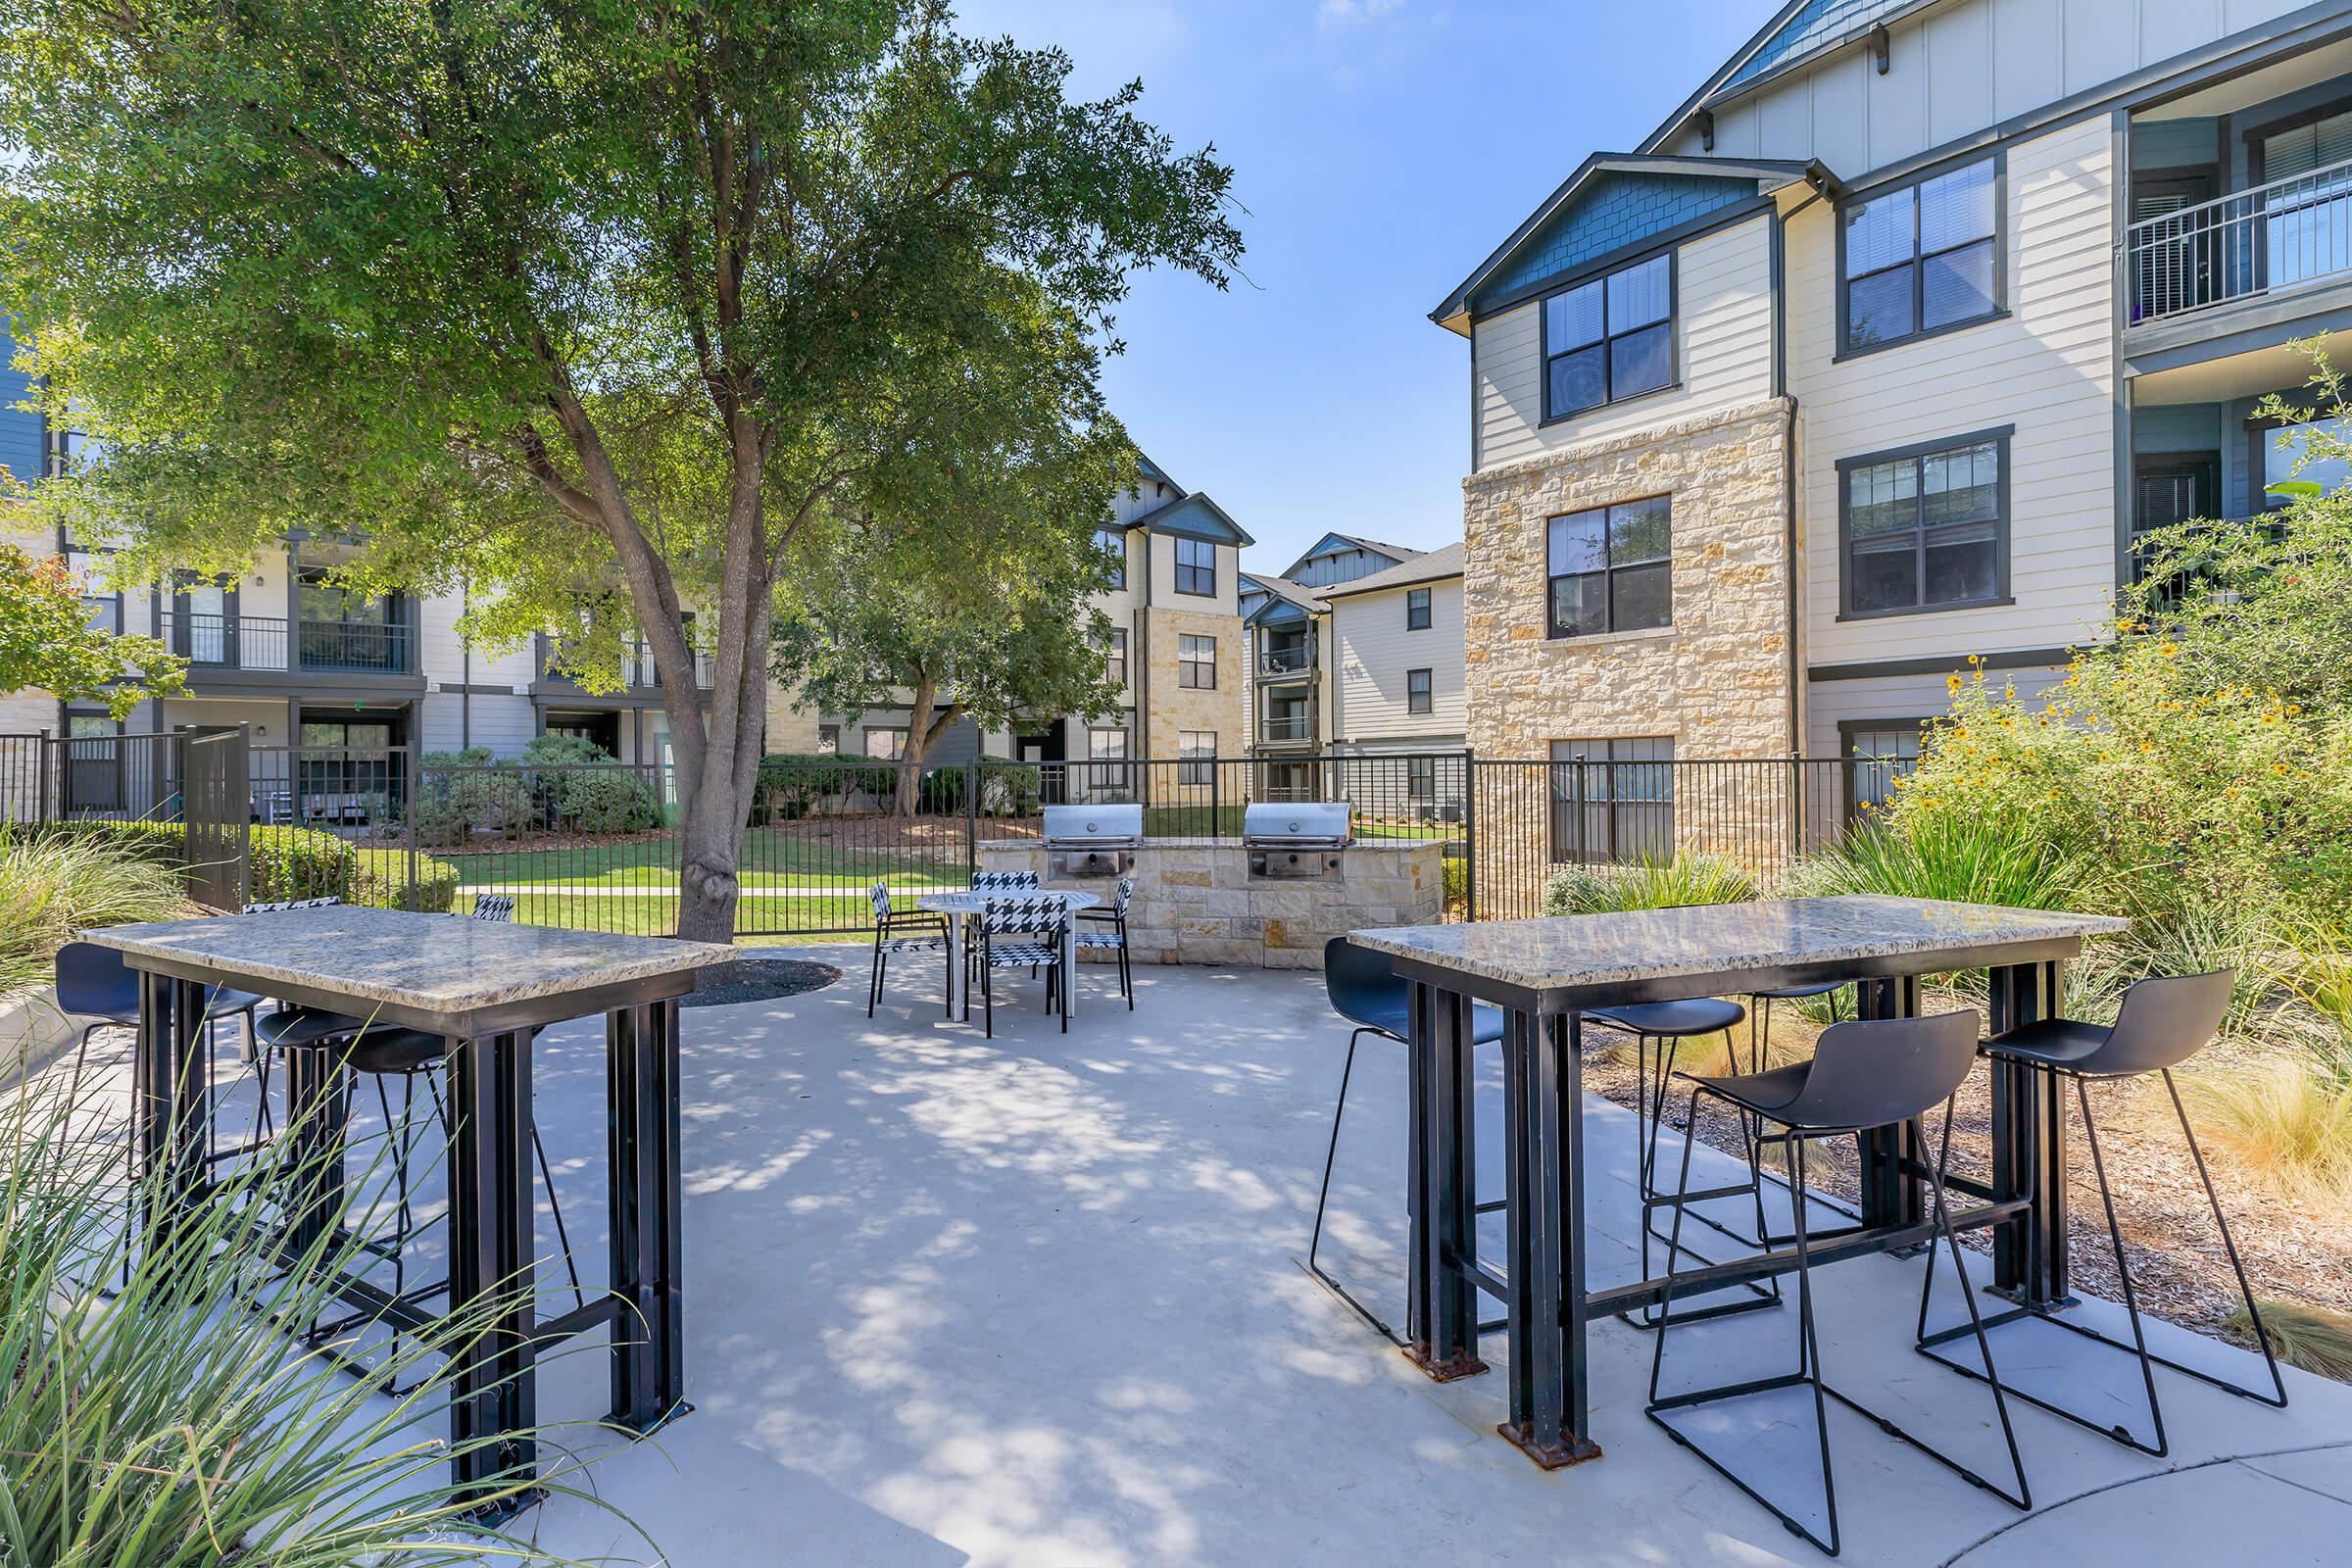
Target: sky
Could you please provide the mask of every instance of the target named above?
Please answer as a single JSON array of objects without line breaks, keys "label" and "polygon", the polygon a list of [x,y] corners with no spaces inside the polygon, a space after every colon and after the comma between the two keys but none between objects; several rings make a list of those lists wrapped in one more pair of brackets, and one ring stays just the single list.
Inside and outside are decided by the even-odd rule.
[{"label": "sky", "polygon": [[1139,111],[1188,151],[1209,143],[1236,171],[1232,192],[1248,254],[1224,294],[1185,273],[1143,273],[1114,318],[1127,352],[1106,367],[1105,391],[1137,443],[1181,485],[1210,495],[1257,539],[1245,567],[1279,572],[1326,530],[1432,549],[1460,537],[1460,481],[1468,466],[1468,343],[1427,319],[1430,312],[1592,151],[1629,151],[1777,9],[1767,0],[956,0],[966,31],[1062,47],[1075,62],[1071,91],[1092,98],[1139,76],[1145,88]]}]

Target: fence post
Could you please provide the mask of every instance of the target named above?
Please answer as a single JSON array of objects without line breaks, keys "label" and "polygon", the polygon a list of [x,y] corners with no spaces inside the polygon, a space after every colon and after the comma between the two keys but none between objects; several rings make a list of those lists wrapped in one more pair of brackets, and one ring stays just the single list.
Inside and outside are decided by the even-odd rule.
[{"label": "fence post", "polygon": [[966,808],[966,884],[977,872],[977,831],[979,791],[981,780],[978,755],[974,754],[966,762],[967,778],[964,792]]},{"label": "fence post", "polygon": [[1463,807],[1463,838],[1465,904],[1465,920],[1477,921],[1476,798],[1477,794],[1476,756],[1474,749],[1466,747],[1462,754],[1464,770]]},{"label": "fence post", "polygon": [[404,796],[402,810],[405,828],[406,859],[406,887],[402,903],[403,909],[415,910],[418,887],[418,830],[416,820],[416,808],[421,783],[416,771],[418,760],[412,747],[399,748]]},{"label": "fence post", "polygon": [[1221,808],[1221,780],[1222,760],[1212,749],[1210,763],[1210,837],[1213,841],[1223,839]]},{"label": "fence post", "polygon": [[36,748],[36,795],[35,821],[44,824],[51,821],[51,795],[52,730],[45,728],[41,731]]}]

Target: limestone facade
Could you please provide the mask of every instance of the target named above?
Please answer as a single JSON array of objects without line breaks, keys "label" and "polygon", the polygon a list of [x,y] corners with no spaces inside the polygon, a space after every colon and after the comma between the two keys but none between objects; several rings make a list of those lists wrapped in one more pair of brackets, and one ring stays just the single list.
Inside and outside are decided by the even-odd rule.
[{"label": "limestone facade", "polygon": [[[1237,613],[1154,606],[1141,612],[1142,669],[1131,669],[1131,687],[1141,676],[1143,708],[1135,754],[1167,760],[1180,757],[1184,732],[1214,732],[1217,756],[1239,758],[1249,754],[1249,698],[1245,684],[1245,635]],[[1214,688],[1192,688],[1181,685],[1180,639],[1186,635],[1209,637],[1216,643]]]}]

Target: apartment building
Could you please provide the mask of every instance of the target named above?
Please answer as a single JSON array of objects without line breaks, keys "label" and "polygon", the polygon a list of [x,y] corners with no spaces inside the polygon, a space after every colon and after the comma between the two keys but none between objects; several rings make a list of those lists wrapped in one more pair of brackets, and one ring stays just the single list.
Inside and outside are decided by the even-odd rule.
[{"label": "apartment building", "polygon": [[2185,516],[2257,514],[2290,460],[2293,433],[2253,416],[2263,395],[2298,387],[2306,366],[2286,345],[2352,322],[2352,7],[2259,0],[1801,0],[1788,5],[1629,153],[1593,153],[1431,314],[1469,344],[1473,416],[1464,491],[1467,739],[1484,756],[1628,760],[1909,755],[1970,660],[2030,691],[2055,679],[2072,646],[2098,635],[2145,529]]},{"label": "apartment building", "polygon": [[[1113,623],[1104,659],[1123,691],[1117,712],[1100,717],[1044,713],[1025,719],[1015,729],[987,733],[966,719],[954,725],[926,761],[955,765],[982,754],[1044,765],[1048,794],[1121,793],[1133,787],[1128,760],[1244,755],[1249,741],[1240,554],[1253,539],[1205,492],[1188,491],[1147,457],[1136,483],[1115,498],[1113,521],[1098,532],[1097,543],[1114,560],[1114,580],[1093,602]],[[902,755],[911,720],[906,696],[857,714],[817,713],[814,750],[888,759]]]},{"label": "apartment building", "polygon": [[1422,555],[1414,549],[1338,533],[1326,533],[1280,573],[1245,573],[1240,607],[1248,639],[1247,671],[1251,755],[1276,760],[1328,753],[1334,737],[1329,720],[1333,700],[1326,672],[1337,667],[1328,641],[1323,595],[1328,590],[1395,567]]},{"label": "apartment building", "polygon": [[[301,536],[263,556],[232,582],[187,582],[169,592],[93,591],[87,600],[94,622],[113,632],[156,636],[188,662],[184,692],[149,701],[120,721],[96,704],[65,703],[35,690],[0,695],[0,730],[92,738],[201,726],[247,725],[256,748],[339,748],[358,758],[411,748],[419,753],[476,748],[511,757],[543,732],[582,736],[622,761],[664,762],[670,756],[661,684],[649,657],[631,657],[622,691],[593,694],[553,667],[556,643],[545,634],[497,655],[471,647],[457,632],[466,596],[353,595],[332,583],[330,570],[351,547],[333,538]],[[28,394],[23,374],[8,368],[16,346],[0,330],[0,463],[21,478],[43,475],[80,455],[77,435],[14,406]],[[63,555],[100,589],[102,561],[77,543],[18,524],[6,537],[38,556]],[[770,700],[771,744],[811,723]],[[697,682],[707,692],[711,673],[706,661]]]}]

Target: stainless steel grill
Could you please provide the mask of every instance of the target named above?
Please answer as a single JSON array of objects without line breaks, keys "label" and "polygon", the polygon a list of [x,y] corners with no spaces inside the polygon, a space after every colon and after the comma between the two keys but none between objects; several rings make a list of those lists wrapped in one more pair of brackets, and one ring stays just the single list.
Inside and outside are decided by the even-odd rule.
[{"label": "stainless steel grill", "polygon": [[1328,879],[1337,875],[1342,863],[1340,853],[1351,842],[1350,808],[1345,802],[1266,803],[1251,804],[1245,811],[1243,841],[1249,855],[1250,875],[1256,879]]},{"label": "stainless steel grill", "polygon": [[1143,843],[1143,807],[1139,804],[1050,805],[1043,809],[1042,833],[1053,878],[1115,877],[1134,869],[1136,849]]}]

